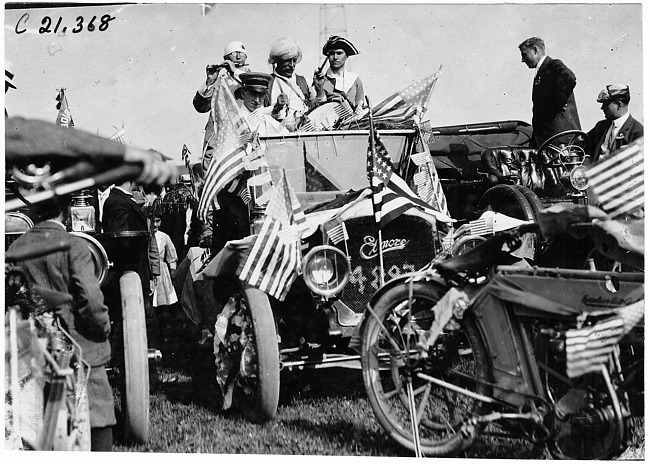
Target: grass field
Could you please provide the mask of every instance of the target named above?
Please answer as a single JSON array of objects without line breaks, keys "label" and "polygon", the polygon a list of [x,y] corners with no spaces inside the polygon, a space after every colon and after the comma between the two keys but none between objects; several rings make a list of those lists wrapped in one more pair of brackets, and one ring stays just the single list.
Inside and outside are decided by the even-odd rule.
[{"label": "grass field", "polygon": [[[196,355],[190,354],[192,345],[183,331],[174,330],[163,352],[163,360],[160,366],[163,379],[175,377],[175,381],[153,383],[151,387],[151,430],[149,443],[145,445],[133,445],[118,439],[114,450],[124,452],[239,454],[343,456],[395,456],[410,457],[411,453],[392,442],[377,422],[366,397],[360,370],[336,368],[282,373],[280,404],[276,421],[261,425],[248,423],[237,411],[216,412],[214,395],[208,379],[198,379],[193,384],[191,376],[196,367]],[[550,455],[543,446],[532,444],[524,440],[489,436],[480,438],[463,456],[474,458],[549,459]],[[635,446],[624,454],[625,459],[643,459],[643,421],[635,437]]]}]

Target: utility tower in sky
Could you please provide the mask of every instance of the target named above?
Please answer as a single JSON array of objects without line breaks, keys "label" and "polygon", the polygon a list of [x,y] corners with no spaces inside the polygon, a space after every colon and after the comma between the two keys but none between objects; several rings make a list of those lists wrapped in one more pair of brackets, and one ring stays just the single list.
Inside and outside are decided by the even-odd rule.
[{"label": "utility tower in sky", "polygon": [[347,38],[347,30],[344,4],[332,4],[328,5],[320,5],[320,27],[319,44],[321,48],[331,35],[339,35]]}]

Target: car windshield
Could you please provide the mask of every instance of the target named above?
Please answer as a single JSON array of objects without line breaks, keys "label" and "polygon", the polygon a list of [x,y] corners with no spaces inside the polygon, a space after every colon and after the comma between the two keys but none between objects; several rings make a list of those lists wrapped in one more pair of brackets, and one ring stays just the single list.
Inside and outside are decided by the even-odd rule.
[{"label": "car windshield", "polygon": [[[368,131],[355,130],[352,131],[306,132],[294,133],[288,136],[276,136],[260,137],[266,147],[266,155],[274,182],[278,180],[284,168],[290,184],[296,193],[301,194],[324,192],[334,193],[360,189],[368,186],[366,170],[368,143]],[[410,152],[415,130],[387,130],[378,132],[395,166],[405,154]]]}]

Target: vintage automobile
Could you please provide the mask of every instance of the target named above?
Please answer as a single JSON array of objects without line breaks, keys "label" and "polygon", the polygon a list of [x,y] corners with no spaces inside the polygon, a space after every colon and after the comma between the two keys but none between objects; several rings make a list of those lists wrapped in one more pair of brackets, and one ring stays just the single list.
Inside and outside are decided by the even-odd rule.
[{"label": "vintage automobile", "polygon": [[[414,207],[382,228],[382,240],[378,241],[366,173],[369,130],[357,129],[301,132],[260,138],[273,179],[277,183],[284,172],[304,211],[307,225],[301,236],[302,272],[282,302],[238,279],[238,272],[264,220],[263,207],[257,206],[251,209],[251,236],[230,243],[214,257],[202,249],[191,250],[185,263],[179,266],[177,289],[186,314],[202,330],[203,358],[211,360],[200,366],[207,372],[206,382],[217,380],[221,409],[236,405],[252,421],[266,421],[275,417],[279,395],[281,370],[287,370],[358,364],[359,332],[368,300],[387,280],[424,267],[434,260],[462,252],[462,247],[442,247],[450,225]],[[394,165],[395,171],[417,191],[415,178],[418,168],[411,155],[431,151],[449,201],[449,209],[457,227],[477,218],[483,210],[492,210],[523,221],[532,221],[544,204],[532,190],[522,185],[521,176],[505,179],[503,184],[484,170],[477,147],[483,150],[501,147],[532,153],[525,145],[529,140],[530,128],[524,123],[509,121],[481,125],[421,130],[414,126],[378,130]],[[327,228],[333,221],[345,224],[345,239],[333,239]],[[463,237],[461,245],[471,247],[471,240],[482,241],[482,236]],[[423,147],[422,135],[428,136],[428,146]],[[383,261],[378,257],[381,243]]]}]

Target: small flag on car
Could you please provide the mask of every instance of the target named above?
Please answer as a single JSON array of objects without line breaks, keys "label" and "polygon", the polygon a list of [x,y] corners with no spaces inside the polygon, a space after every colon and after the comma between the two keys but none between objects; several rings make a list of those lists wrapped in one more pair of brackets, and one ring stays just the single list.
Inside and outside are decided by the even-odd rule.
[{"label": "small flag on car", "polygon": [[326,224],[325,226],[327,235],[332,243],[338,244],[344,240],[348,240],[349,236],[344,222],[340,222],[337,224]]},{"label": "small flag on car", "polygon": [[620,315],[600,322],[589,328],[568,330],[566,334],[566,354],[567,374],[568,378],[575,378],[590,372],[598,372],[606,362],[618,343],[624,332],[624,322]]},{"label": "small flag on car", "polygon": [[494,220],[493,216],[489,215],[485,215],[480,218],[476,220],[472,221],[468,223],[470,230],[471,235],[494,235]]},{"label": "small flag on car", "polygon": [[636,140],[625,148],[598,163],[586,171],[590,186],[590,194],[601,208],[614,219],[632,213],[644,207],[644,167],[643,138]]}]

